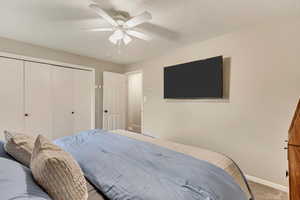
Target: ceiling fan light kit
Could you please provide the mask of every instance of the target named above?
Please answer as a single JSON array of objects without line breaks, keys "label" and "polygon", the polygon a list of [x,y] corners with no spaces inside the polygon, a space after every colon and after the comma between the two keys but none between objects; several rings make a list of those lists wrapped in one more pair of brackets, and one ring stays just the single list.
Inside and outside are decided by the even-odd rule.
[{"label": "ceiling fan light kit", "polygon": [[88,6],[93,10],[100,16],[109,23],[112,27],[103,28],[99,28],[89,29],[89,31],[102,32],[113,32],[113,34],[109,37],[109,41],[114,44],[116,45],[120,45],[122,44],[127,45],[133,40],[132,37],[142,40],[148,41],[152,38],[141,32],[134,30],[134,28],[138,26],[151,20],[152,19],[152,15],[148,12],[147,11],[137,16],[130,19],[125,19],[125,18],[121,16],[113,17],[111,16],[97,4],[93,3]]}]

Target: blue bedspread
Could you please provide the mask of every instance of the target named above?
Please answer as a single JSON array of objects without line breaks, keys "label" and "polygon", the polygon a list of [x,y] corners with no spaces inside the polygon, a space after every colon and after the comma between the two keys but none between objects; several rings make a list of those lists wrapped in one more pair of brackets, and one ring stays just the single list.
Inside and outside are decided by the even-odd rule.
[{"label": "blue bedspread", "polygon": [[238,185],[234,181],[232,177],[223,170],[205,161],[199,160],[184,154],[180,153],[149,143],[140,141],[116,134],[106,132],[102,130],[91,130],[57,140],[54,142],[73,155],[82,168],[86,177],[111,200],[246,200],[246,196]]}]

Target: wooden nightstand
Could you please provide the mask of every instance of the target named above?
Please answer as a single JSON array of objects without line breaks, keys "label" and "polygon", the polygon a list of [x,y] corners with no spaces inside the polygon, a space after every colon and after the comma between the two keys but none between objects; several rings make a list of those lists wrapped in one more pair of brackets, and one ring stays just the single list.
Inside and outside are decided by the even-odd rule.
[{"label": "wooden nightstand", "polygon": [[289,183],[290,193],[289,191],[290,196],[290,200],[300,200],[300,100],[299,100],[292,123],[289,130],[288,151],[289,171]]}]

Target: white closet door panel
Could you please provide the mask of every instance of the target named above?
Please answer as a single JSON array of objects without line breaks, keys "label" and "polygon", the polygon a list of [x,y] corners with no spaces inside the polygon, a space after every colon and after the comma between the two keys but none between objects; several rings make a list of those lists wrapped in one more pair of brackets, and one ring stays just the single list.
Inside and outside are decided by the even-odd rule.
[{"label": "white closet door panel", "polygon": [[126,101],[127,103],[126,94],[126,85],[127,78],[125,75],[117,73],[107,72],[103,72],[103,108],[103,129],[107,130],[124,129],[125,129],[125,123],[126,115],[125,117],[126,109]]},{"label": "white closet door panel", "polygon": [[25,62],[25,111],[28,115],[28,117],[25,117],[25,128],[27,132],[33,135],[41,134],[51,139],[52,139],[52,110],[53,110],[52,106],[53,102],[52,102],[51,77],[51,66],[49,65],[30,62]]},{"label": "white closet door panel", "polygon": [[90,71],[78,70],[74,70],[74,107],[75,111],[74,118],[74,130],[75,132],[79,132],[84,130],[88,130],[92,128],[92,98],[91,100],[92,94],[92,90],[94,86],[93,83],[92,72]]},{"label": "white closet door panel", "polygon": [[24,86],[23,79],[24,81],[23,70],[23,61],[15,60],[14,59],[0,58],[0,139],[3,139],[3,131],[8,130],[22,132],[24,131],[24,103],[23,105],[24,99]]},{"label": "white closet door panel", "polygon": [[74,133],[74,124],[73,103],[73,86],[74,78],[73,69],[66,68],[60,67],[53,67],[52,81],[53,91],[53,138],[55,139],[61,137],[70,135]]}]

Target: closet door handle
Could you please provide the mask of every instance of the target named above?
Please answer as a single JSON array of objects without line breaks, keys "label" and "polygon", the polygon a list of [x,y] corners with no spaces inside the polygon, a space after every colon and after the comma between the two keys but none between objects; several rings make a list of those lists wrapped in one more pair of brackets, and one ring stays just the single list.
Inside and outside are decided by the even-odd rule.
[{"label": "closet door handle", "polygon": [[72,110],[71,114],[75,114],[74,110],[73,112]]},{"label": "closet door handle", "polygon": [[24,114],[25,117],[29,117],[29,114],[27,113]]}]

